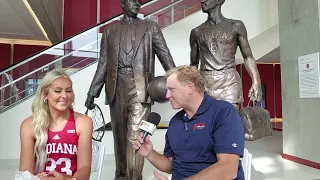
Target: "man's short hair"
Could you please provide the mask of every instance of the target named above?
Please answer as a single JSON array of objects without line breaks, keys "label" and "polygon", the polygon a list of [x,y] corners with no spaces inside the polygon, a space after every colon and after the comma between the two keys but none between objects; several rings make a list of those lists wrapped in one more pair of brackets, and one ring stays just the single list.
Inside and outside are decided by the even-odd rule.
[{"label": "man's short hair", "polygon": [[178,75],[177,76],[178,81],[185,84],[189,82],[192,82],[195,86],[198,92],[205,92],[204,80],[203,79],[198,69],[194,66],[191,66],[183,65],[171,69],[166,72],[165,76],[166,80],[170,75],[174,74]]}]

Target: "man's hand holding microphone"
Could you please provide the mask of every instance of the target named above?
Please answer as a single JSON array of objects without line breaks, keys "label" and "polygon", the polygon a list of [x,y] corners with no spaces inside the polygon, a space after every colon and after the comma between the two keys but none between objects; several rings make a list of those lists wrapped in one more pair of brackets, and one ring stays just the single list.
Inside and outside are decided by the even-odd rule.
[{"label": "man's hand holding microphone", "polygon": [[[152,135],[155,130],[161,119],[160,115],[154,112],[151,112],[148,117],[146,121],[144,120],[140,123],[139,128],[141,130],[140,134],[137,138],[137,140],[133,143],[133,147],[139,155],[140,155],[148,159],[151,163],[154,166],[158,169],[162,171],[166,171],[165,169],[169,169],[171,172],[171,160],[169,165],[165,163],[162,163],[162,158],[166,158],[164,159],[167,160],[169,159],[165,157],[164,156],[159,154],[153,149],[153,145],[151,141],[150,140],[150,136],[148,135]],[[155,177],[159,180],[168,180],[168,178],[160,174],[155,170],[154,173]],[[168,167],[164,169],[162,166],[165,165],[164,167]],[[155,157],[152,156],[155,155]]]},{"label": "man's hand holding microphone", "polygon": [[152,135],[155,130],[161,119],[160,115],[154,112],[151,112],[148,117],[146,121],[144,120],[142,120],[139,126],[139,128],[141,131],[139,136],[138,136],[136,141],[134,142],[133,147],[136,151],[137,153],[146,158],[147,158],[152,154],[153,150],[154,152],[152,143],[150,140],[150,136],[148,135]]}]

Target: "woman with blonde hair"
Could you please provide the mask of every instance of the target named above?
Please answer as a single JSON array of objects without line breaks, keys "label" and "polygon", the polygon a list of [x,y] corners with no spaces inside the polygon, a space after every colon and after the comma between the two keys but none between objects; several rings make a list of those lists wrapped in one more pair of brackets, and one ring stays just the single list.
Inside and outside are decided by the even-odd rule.
[{"label": "woman with blonde hair", "polygon": [[32,105],[32,116],[24,120],[21,125],[20,130],[21,151],[20,156],[20,162],[19,171],[28,171],[41,179],[70,180],[88,180],[90,176],[91,168],[92,138],[93,126],[92,121],[89,117],[74,111],[72,105],[74,102],[74,93],[72,87],[72,82],[69,76],[62,70],[54,70],[47,73],[43,78],[37,89],[36,95]]}]

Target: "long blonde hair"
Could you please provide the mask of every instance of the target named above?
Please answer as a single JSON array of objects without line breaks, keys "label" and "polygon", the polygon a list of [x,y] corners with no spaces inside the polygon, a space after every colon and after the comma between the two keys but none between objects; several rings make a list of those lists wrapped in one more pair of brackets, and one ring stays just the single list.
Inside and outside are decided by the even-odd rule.
[{"label": "long blonde hair", "polygon": [[47,102],[45,102],[45,96],[47,95],[49,87],[53,81],[57,79],[62,77],[68,79],[72,83],[70,78],[63,69],[56,69],[58,70],[53,70],[49,72],[44,76],[39,85],[36,93],[35,98],[32,104],[33,122],[35,140],[35,144],[34,149],[36,160],[36,173],[43,172],[46,161],[47,161],[46,146],[48,138],[48,130],[50,122],[49,119],[49,110]]}]

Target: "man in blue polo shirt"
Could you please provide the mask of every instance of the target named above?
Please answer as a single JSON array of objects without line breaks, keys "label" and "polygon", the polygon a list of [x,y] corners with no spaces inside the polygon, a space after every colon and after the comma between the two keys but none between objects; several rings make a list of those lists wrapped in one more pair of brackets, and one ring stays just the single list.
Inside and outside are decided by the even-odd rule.
[{"label": "man in blue polo shirt", "polygon": [[[170,122],[166,135],[166,142],[163,155],[156,152],[153,148],[148,136],[143,143],[142,135],[134,143],[134,147],[138,153],[146,158],[158,169],[163,172],[172,173],[172,180],[230,180],[234,179],[239,180],[244,180],[244,175],[240,160],[243,155],[244,145],[244,129],[242,121],[233,105],[225,101],[215,100],[205,93],[204,83],[199,72],[195,67],[185,66],[180,66],[171,70],[166,73],[167,83],[167,97],[171,104],[173,109],[183,109],[175,115],[174,115]],[[164,177],[155,172],[157,179],[164,179]]]}]

